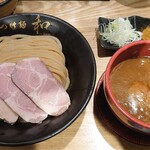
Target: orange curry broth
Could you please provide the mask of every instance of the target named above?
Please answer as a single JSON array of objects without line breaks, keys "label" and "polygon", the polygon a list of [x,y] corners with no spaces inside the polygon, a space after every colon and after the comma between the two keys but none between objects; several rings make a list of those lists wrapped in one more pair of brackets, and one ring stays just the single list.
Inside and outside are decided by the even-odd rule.
[{"label": "orange curry broth", "polygon": [[110,77],[110,82],[111,88],[115,97],[122,107],[126,110],[132,115],[138,119],[142,121],[150,124],[150,58],[142,57],[144,58],[139,58],[129,59],[118,64],[113,70]]}]

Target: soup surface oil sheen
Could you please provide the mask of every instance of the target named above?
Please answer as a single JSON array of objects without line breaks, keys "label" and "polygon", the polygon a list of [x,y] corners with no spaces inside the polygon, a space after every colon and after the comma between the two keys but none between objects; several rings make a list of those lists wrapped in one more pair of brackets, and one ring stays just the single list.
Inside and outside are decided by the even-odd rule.
[{"label": "soup surface oil sheen", "polygon": [[110,77],[110,83],[111,89],[115,97],[121,106],[126,110],[132,115],[138,119],[149,124],[150,124],[150,58],[144,57],[143,58],[139,58],[129,59],[118,64],[113,70]]}]

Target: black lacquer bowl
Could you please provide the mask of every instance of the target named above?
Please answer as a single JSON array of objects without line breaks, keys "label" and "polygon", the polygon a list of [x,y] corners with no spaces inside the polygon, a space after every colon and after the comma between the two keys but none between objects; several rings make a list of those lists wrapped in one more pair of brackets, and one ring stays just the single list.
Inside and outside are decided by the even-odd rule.
[{"label": "black lacquer bowl", "polygon": [[[144,29],[148,26],[150,26],[150,20],[149,18],[145,18],[140,16],[131,16],[127,17],[131,24],[136,31],[141,31],[142,33],[143,29]],[[108,42],[104,40],[103,39],[101,35],[100,38],[100,43],[101,47],[106,48],[104,49],[115,50],[119,49],[119,47],[115,45],[111,44]],[[99,17],[98,21],[99,27],[100,28],[98,28],[101,33],[103,29],[102,25],[103,27],[104,23],[106,25],[110,24],[108,23],[115,20],[113,19],[106,18],[102,17]]]},{"label": "black lacquer bowl", "polygon": [[90,99],[94,89],[96,77],[96,65],[93,53],[87,41],[79,31],[71,25],[64,21],[56,17],[43,14],[31,14],[25,13],[27,14],[19,14],[8,16],[4,18],[0,19],[0,36],[17,34],[21,34],[38,35],[36,34],[44,35],[46,34],[55,36],[61,41],[63,48],[63,52],[66,58],[66,65],[69,71],[70,83],[69,88],[66,90],[69,94],[71,101],[71,105],[65,113],[60,116],[56,117],[49,117],[40,124],[20,123],[18,122],[13,125],[10,125],[1,121],[0,124],[0,145],[15,146],[31,144],[37,143],[52,137],[56,135],[62,131],[70,125],[73,121],[77,119],[79,115],[80,115],[87,105]]},{"label": "black lacquer bowl", "polygon": [[1,2],[0,3],[0,18],[8,15],[12,14],[14,11],[18,2],[18,0],[5,0]]}]

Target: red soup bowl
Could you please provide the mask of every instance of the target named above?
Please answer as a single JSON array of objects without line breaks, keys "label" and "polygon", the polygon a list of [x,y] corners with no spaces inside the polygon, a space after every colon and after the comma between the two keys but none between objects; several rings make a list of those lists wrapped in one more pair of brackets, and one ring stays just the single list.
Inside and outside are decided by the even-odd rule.
[{"label": "red soup bowl", "polygon": [[111,58],[107,65],[104,77],[104,87],[105,95],[109,105],[112,110],[112,111],[121,122],[128,127],[139,132],[141,132],[145,134],[150,134],[150,124],[144,122],[134,117],[125,110],[118,102],[114,96],[110,85],[110,77],[111,73],[115,66],[123,61],[124,61],[131,58],[142,57],[150,57],[150,40],[148,41],[141,40],[141,41],[134,42],[126,45],[119,49]]}]

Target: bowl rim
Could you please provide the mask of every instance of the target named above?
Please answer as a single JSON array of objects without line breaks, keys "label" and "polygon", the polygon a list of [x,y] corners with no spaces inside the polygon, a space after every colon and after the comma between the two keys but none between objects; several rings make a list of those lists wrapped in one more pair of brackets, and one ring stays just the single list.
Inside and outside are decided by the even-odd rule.
[{"label": "bowl rim", "polygon": [[[107,92],[111,100],[111,101],[120,112],[126,117],[133,122],[134,122],[139,125],[145,128],[150,129],[150,124],[144,123],[143,121],[139,120],[138,119],[134,117],[125,110],[117,101],[114,97],[114,94],[113,96],[112,91],[110,85],[109,78],[111,71],[110,72],[113,63],[116,58],[123,52],[127,50],[125,49],[127,49],[133,46],[137,45],[146,44],[150,44],[150,40],[139,40],[141,41],[136,41],[131,43],[124,46],[114,53],[114,54],[110,59],[107,65],[105,73],[105,79],[104,77],[105,83],[105,87],[107,90]],[[110,101],[109,99],[106,100]]]},{"label": "bowl rim", "polygon": [[4,0],[4,1],[0,3],[0,7],[1,7],[10,2],[12,1],[10,0]]}]

